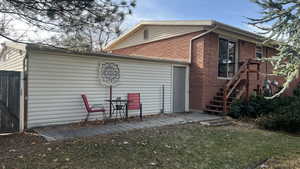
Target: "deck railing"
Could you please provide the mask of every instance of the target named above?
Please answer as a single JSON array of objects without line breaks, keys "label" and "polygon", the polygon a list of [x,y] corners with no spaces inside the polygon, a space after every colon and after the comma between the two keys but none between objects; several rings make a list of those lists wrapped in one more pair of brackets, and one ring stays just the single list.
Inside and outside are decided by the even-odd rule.
[{"label": "deck railing", "polygon": [[[240,99],[246,92],[246,98],[249,98],[249,85],[250,83],[249,78],[249,74],[252,73],[256,73],[257,75],[257,80],[259,80],[260,63],[257,60],[249,59],[244,62],[243,62],[238,71],[226,84],[224,88],[224,93],[223,95],[224,99],[223,110],[226,114],[228,111],[228,102],[230,97],[233,93],[233,92],[237,91],[238,86],[240,90],[236,94],[234,98],[236,99]],[[257,70],[250,70],[250,65],[251,65],[253,64],[257,65]],[[258,83],[257,87],[257,91],[261,90],[260,89],[260,85]],[[246,78],[244,78],[244,76],[246,73]]]}]

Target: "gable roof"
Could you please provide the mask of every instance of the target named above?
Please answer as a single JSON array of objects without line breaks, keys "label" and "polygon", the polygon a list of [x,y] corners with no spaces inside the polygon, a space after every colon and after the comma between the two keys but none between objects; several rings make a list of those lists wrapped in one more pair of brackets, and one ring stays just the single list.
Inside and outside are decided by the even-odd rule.
[{"label": "gable roof", "polygon": [[145,26],[151,25],[158,26],[198,26],[211,27],[218,26],[218,29],[220,29],[232,32],[260,41],[263,37],[252,32],[245,30],[232,26],[213,20],[167,20],[163,21],[142,21],[127,32],[122,35],[108,44],[105,48],[105,50],[109,50],[123,41]]}]

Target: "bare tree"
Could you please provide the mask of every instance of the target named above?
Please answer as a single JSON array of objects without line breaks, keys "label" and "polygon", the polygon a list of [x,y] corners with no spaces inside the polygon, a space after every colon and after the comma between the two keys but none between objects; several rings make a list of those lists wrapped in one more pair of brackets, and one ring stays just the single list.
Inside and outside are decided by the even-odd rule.
[{"label": "bare tree", "polygon": [[[27,24],[33,28],[37,28],[40,30],[50,32],[55,35],[46,41],[42,40],[38,41],[40,43],[53,45],[59,47],[67,47],[71,49],[82,50],[101,50],[103,46],[112,37],[120,34],[120,26],[126,17],[132,13],[132,9],[136,6],[135,0],[57,0],[0,0],[0,14],[7,15],[14,19]],[[21,41],[18,39],[10,35],[9,30],[5,29],[6,32],[0,30],[0,36],[13,41]]]}]

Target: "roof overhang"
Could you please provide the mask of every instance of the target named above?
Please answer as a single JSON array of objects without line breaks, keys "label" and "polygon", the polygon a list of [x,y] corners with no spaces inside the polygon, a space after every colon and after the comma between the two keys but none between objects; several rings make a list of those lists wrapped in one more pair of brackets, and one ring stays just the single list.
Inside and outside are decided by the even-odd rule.
[{"label": "roof overhang", "polygon": [[122,55],[108,53],[102,52],[83,52],[70,50],[63,48],[59,48],[48,46],[36,44],[32,44],[28,43],[29,44],[19,43],[10,42],[6,42],[2,44],[5,46],[24,51],[32,51],[43,52],[60,53],[68,55],[73,55],[90,56],[94,56],[108,58],[128,59],[157,62],[163,62],[175,64],[183,64],[185,65],[190,64],[187,61],[181,60],[168,59],[164,58],[154,57],[136,56]]}]

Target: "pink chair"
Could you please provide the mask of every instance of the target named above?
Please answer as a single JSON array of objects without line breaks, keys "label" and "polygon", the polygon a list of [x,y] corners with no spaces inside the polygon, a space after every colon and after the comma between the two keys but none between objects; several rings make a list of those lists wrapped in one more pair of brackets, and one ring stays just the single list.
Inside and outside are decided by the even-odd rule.
[{"label": "pink chair", "polygon": [[128,101],[127,109],[130,110],[140,110],[140,118],[142,121],[143,116],[142,118],[142,106],[140,98],[140,93],[128,93],[127,97]]},{"label": "pink chair", "polygon": [[106,112],[103,105],[101,104],[97,104],[91,105],[89,104],[87,96],[84,94],[81,95],[81,96],[83,100],[85,106],[86,112],[87,110],[87,115],[85,121],[85,122],[88,121],[88,120],[90,113],[103,112],[104,117],[106,118]]}]

